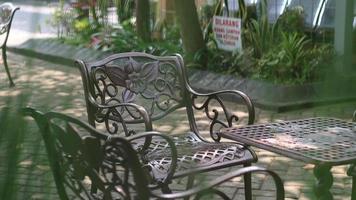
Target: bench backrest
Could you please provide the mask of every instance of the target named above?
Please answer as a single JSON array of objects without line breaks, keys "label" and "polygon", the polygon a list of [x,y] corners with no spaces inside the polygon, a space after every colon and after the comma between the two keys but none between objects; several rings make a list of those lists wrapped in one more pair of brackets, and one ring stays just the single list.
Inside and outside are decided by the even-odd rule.
[{"label": "bench backrest", "polygon": [[6,44],[11,26],[14,14],[19,9],[18,7],[14,7],[11,3],[4,3],[0,5],[0,35],[6,34],[4,39],[3,37],[0,43],[2,48]]},{"label": "bench backrest", "polygon": [[28,107],[25,112],[36,120],[44,140],[50,164],[54,177],[60,198],[64,200],[71,199],[109,199],[148,199],[149,194],[148,181],[140,163],[136,153],[126,139],[114,136],[109,140],[105,134],[99,132],[89,125],[79,120],[66,115],[54,112],[43,114]]},{"label": "bench backrest", "polygon": [[[127,53],[115,54],[99,61],[86,63],[83,61],[76,61],[79,63],[84,87],[89,121],[91,125],[95,125],[95,121],[98,121],[98,108],[93,104],[106,105],[110,105],[118,103],[132,103],[143,106],[150,116],[152,120],[160,119],[177,109],[185,106],[188,109],[192,109],[186,87],[187,83],[183,66],[183,60],[179,55],[173,56],[158,57],[143,53],[133,52]],[[134,115],[132,111],[127,113]]]}]

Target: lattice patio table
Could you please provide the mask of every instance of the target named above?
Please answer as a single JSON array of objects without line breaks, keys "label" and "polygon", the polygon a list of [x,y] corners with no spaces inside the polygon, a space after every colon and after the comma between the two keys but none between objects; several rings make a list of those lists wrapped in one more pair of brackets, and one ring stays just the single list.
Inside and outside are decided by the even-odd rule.
[{"label": "lattice patio table", "polygon": [[[314,188],[314,192],[318,199],[334,199],[330,191],[333,181],[333,177],[330,171],[332,166],[350,164],[356,163],[356,123],[344,121],[339,119],[331,118],[311,118],[307,119],[296,120],[265,124],[251,125],[240,127],[222,129],[219,134],[220,137],[230,139],[263,149],[269,151],[291,158],[315,165],[313,173],[317,180]],[[352,200],[356,200],[356,187],[352,186]],[[353,185],[356,181],[356,174],[347,173],[353,177]]]}]

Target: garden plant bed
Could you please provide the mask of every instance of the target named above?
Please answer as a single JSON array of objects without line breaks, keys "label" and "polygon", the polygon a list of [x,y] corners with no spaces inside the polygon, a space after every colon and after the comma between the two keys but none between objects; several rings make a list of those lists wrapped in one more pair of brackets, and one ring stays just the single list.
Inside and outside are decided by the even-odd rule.
[{"label": "garden plant bed", "polygon": [[[264,109],[275,110],[281,112],[289,110],[310,107],[327,104],[348,101],[356,101],[356,77],[333,77],[333,81],[311,83],[299,85],[291,85],[275,84],[264,81],[245,79],[238,79],[234,76],[230,75],[225,75],[193,69],[189,69],[189,79],[193,88],[199,91],[211,92],[223,89],[234,89],[243,91],[251,97],[257,106]],[[9,51],[21,54],[35,57],[53,62],[67,65],[73,67],[74,59],[93,60],[109,54],[91,49],[75,46],[67,45],[59,42],[54,39],[31,39],[26,42],[16,47],[9,47]]]}]

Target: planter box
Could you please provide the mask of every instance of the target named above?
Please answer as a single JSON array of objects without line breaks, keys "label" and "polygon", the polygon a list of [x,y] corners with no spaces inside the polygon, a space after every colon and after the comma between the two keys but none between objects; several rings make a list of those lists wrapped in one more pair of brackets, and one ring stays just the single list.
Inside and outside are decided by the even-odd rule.
[{"label": "planter box", "polygon": [[264,109],[275,110],[280,112],[294,109],[298,109],[315,106],[341,102],[350,101],[356,101],[356,76],[352,77],[333,77],[334,80],[326,82],[319,82],[300,85],[290,85],[274,84],[264,81],[245,79],[238,79],[234,76],[217,74],[205,71],[194,70],[190,70],[190,75],[189,79],[192,86],[199,91],[206,92],[210,92],[223,89],[234,89],[242,91],[251,97],[256,106]]}]

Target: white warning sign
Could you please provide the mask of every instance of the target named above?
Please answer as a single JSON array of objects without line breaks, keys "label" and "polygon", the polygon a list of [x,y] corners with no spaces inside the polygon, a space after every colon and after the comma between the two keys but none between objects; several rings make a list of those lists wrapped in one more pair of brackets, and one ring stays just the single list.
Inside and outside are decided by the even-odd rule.
[{"label": "white warning sign", "polygon": [[213,29],[214,35],[218,45],[218,48],[221,49],[228,51],[239,51],[242,49],[241,38],[241,20],[238,18],[233,18],[217,16],[214,16],[213,21]]}]

